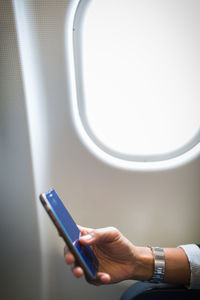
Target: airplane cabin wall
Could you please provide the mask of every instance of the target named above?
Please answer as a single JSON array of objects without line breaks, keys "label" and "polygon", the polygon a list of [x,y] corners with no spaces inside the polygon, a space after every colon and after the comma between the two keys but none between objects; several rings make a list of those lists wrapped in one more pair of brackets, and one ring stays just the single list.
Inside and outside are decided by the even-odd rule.
[{"label": "airplane cabin wall", "polygon": [[16,299],[40,299],[41,291],[40,287],[41,277],[41,267],[38,220],[35,201],[34,180],[32,170],[31,156],[27,124],[27,119],[25,106],[21,67],[18,48],[15,23],[11,1],[0,1],[0,171],[0,202],[1,206],[0,213],[0,230],[1,234],[0,263],[1,267],[0,278],[0,298],[5,300]]},{"label": "airplane cabin wall", "polygon": [[[75,7],[75,1],[60,0],[38,1],[17,1],[13,2],[18,42],[17,46],[11,1],[2,2],[2,18],[6,26],[1,28],[6,48],[2,50],[1,60],[3,81],[1,92],[0,112],[1,132],[1,162],[3,166],[1,176],[1,193],[3,201],[3,216],[1,228],[6,228],[3,234],[4,246],[3,250],[5,279],[5,287],[14,286],[13,295],[20,295],[20,299],[94,299],[118,299],[126,287],[126,283],[110,286],[97,288],[87,284],[84,279],[76,280],[71,274],[71,270],[64,264],[63,253],[64,245],[40,204],[37,196],[51,187],[55,188],[72,214],[77,223],[91,227],[117,226],[135,245],[177,246],[178,244],[200,242],[199,230],[200,224],[199,214],[200,206],[200,157],[198,156],[184,164],[177,167],[148,171],[121,169],[108,164],[93,154],[81,140],[74,124],[72,105],[72,96],[69,54],[65,44],[65,39],[68,34],[66,23]],[[26,282],[25,287],[21,287],[22,279]]]}]

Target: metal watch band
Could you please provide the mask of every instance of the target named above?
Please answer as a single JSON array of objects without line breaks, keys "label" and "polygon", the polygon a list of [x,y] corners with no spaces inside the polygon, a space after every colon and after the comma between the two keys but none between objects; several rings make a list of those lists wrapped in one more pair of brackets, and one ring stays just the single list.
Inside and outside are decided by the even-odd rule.
[{"label": "metal watch band", "polygon": [[165,256],[164,251],[163,249],[159,247],[155,247],[149,246],[152,250],[154,258],[154,273],[152,279],[149,281],[153,283],[158,283],[162,281],[163,281],[165,272]]}]

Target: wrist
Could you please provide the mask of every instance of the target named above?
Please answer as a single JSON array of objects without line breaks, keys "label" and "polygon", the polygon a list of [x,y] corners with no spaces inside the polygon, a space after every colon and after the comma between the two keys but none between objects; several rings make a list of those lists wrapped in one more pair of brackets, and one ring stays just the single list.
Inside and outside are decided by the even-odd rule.
[{"label": "wrist", "polygon": [[154,259],[152,251],[149,247],[136,247],[136,253],[134,266],[133,275],[133,279],[143,281],[148,281],[152,278],[154,270]]}]

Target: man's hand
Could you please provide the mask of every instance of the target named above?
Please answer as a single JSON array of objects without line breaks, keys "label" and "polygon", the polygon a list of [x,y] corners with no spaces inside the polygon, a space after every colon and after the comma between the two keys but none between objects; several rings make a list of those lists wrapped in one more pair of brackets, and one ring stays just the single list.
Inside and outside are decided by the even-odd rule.
[{"label": "man's hand", "polygon": [[[102,284],[115,283],[123,280],[130,279],[139,279],[143,280],[151,278],[153,270],[153,259],[151,249],[145,248],[136,247],[127,239],[115,228],[111,227],[99,229],[91,229],[78,226],[82,234],[80,238],[80,243],[84,245],[90,245],[96,256],[99,262],[99,271],[97,275],[97,280],[96,284]],[[76,277],[80,277],[84,274],[83,269],[79,266],[75,265],[75,258],[71,252],[65,246],[65,260],[67,264],[72,265],[73,272]],[[145,270],[141,271],[143,267],[143,262],[140,257],[144,257],[144,262]]]}]

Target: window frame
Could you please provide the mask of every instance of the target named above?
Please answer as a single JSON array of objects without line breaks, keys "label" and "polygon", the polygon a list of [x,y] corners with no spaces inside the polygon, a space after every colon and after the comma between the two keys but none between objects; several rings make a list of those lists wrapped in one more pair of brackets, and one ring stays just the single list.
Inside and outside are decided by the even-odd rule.
[{"label": "window frame", "polygon": [[79,135],[84,143],[94,154],[108,163],[120,167],[130,168],[143,170],[172,167],[177,164],[184,163],[200,154],[200,128],[195,136],[194,136],[184,145],[177,150],[161,154],[151,155],[129,155],[118,152],[111,149],[101,142],[101,141],[93,132],[87,120],[85,110],[85,102],[83,82],[82,57],[81,54],[82,29],[82,25],[84,21],[85,15],[90,3],[93,0],[76,0],[76,7],[73,14],[72,29],[72,49],[73,65],[72,67],[74,75],[74,88],[73,109],[75,126],[78,130]]}]

